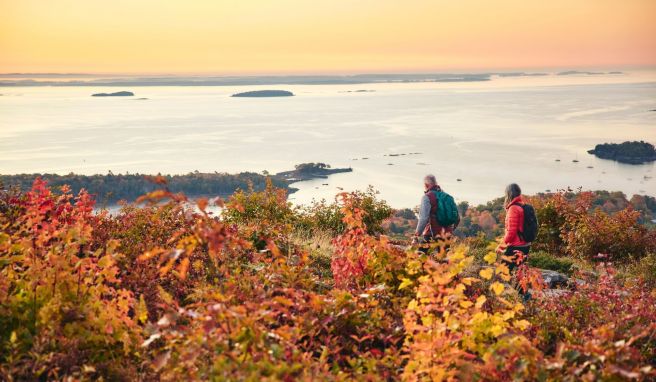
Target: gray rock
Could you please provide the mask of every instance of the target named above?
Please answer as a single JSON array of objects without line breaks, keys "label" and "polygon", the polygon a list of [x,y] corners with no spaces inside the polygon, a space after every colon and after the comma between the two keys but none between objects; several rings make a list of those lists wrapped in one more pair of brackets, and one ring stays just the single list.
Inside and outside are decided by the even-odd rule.
[{"label": "gray rock", "polygon": [[[542,291],[541,292],[543,297],[546,298],[558,298],[563,296],[569,293],[571,293],[571,291],[567,289],[546,289]],[[538,295],[536,292],[534,295]]]},{"label": "gray rock", "polygon": [[569,278],[565,275],[557,271],[540,269],[541,274],[543,279],[545,283],[549,289],[554,289],[560,286],[565,286],[569,283]]}]

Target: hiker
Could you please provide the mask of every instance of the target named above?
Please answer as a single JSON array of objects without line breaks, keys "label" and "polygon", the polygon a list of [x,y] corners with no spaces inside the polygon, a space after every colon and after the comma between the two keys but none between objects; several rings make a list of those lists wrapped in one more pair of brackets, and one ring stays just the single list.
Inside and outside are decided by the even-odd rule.
[{"label": "hiker", "polygon": [[[517,184],[513,183],[506,186],[504,205],[506,209],[505,228],[503,243],[498,246],[496,250],[497,254],[510,258],[511,259],[502,259],[508,266],[511,273],[518,267],[527,261],[531,244],[537,236],[539,227],[534,208],[523,201],[520,188]],[[520,284],[516,279],[514,287],[518,290],[524,301],[531,299],[531,294],[528,289],[520,288]]]},{"label": "hiker", "polygon": [[424,177],[424,186],[425,190],[420,203],[418,224],[413,239],[413,244],[420,242],[424,243],[431,242],[437,239],[443,240],[453,233],[460,221],[457,207],[452,197],[443,191],[437,183],[435,176],[429,174]]},{"label": "hiker", "polygon": [[496,250],[497,254],[514,258],[512,262],[505,261],[511,271],[516,267],[524,263],[529,253],[531,244],[524,234],[525,220],[525,204],[522,199],[520,187],[517,184],[513,183],[506,186],[504,206],[506,210],[505,225],[505,232],[502,244],[499,245]]}]

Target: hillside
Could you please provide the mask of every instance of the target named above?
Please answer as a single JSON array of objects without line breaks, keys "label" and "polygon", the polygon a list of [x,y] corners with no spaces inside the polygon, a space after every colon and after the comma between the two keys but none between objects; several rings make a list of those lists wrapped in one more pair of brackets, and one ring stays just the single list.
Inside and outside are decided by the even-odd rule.
[{"label": "hillside", "polygon": [[[194,210],[182,195],[167,192],[165,179],[159,178],[159,189],[142,196],[143,206],[124,206],[118,214],[93,213],[94,200],[88,193],[55,195],[44,181],[37,179],[29,191],[0,190],[0,377],[4,380],[258,380],[467,380],[653,380],[656,376],[656,232],[638,223],[638,213],[626,208],[611,215],[593,207],[591,193],[547,195],[536,208],[541,220],[541,234],[531,255],[533,266],[521,265],[515,274],[493,250],[495,242],[482,236],[464,239],[451,238],[423,253],[406,241],[390,241],[383,225],[393,211],[373,190],[341,194],[338,202],[299,208],[288,203],[286,192],[269,182],[262,191],[239,191],[225,201],[216,202],[223,207],[220,217],[206,213],[208,199],[198,199]],[[527,290],[533,296],[527,300],[521,297]]]}]

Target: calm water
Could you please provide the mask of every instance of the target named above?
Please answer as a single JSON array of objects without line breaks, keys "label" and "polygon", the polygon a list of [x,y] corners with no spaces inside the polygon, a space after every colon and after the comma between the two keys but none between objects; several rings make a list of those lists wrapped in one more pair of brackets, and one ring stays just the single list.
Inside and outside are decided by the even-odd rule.
[{"label": "calm water", "polygon": [[[301,204],[315,198],[333,198],[340,186],[347,190],[363,189],[372,184],[394,207],[416,206],[422,191],[421,178],[427,173],[434,173],[443,187],[457,199],[478,203],[500,196],[506,183],[516,181],[529,193],[568,187],[590,189],[620,190],[628,194],[656,194],[655,164],[633,166],[597,159],[585,152],[596,144],[607,141],[646,140],[656,144],[656,111],[656,75],[652,72],[608,76],[562,76],[495,78],[490,82],[448,83],[280,86],[263,87],[294,91],[296,98],[230,98],[232,93],[263,88],[256,86],[232,87],[134,87],[130,88],[82,87],[0,87],[0,173],[71,172],[87,174],[113,172],[161,173],[262,171],[276,172],[289,169],[299,162],[325,162],[337,167],[353,166],[353,173],[335,175],[326,180],[297,183],[300,191],[291,198]],[[119,97],[95,98],[90,93],[130,90],[146,101]],[[347,92],[360,89],[375,90],[361,93]],[[422,153],[413,155],[384,156],[403,153]]]}]

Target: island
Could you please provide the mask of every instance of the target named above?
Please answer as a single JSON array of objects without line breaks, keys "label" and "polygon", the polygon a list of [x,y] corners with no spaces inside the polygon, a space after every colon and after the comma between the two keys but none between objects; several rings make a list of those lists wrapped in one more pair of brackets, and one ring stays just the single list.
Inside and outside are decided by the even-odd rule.
[{"label": "island", "polygon": [[96,93],[91,95],[94,97],[102,97],[121,96],[134,96],[134,94],[133,92],[125,91],[118,91],[120,92],[106,93]]},{"label": "island", "polygon": [[233,94],[232,97],[285,97],[294,96],[293,92],[282,90],[259,90],[255,91],[251,91]]},{"label": "island", "polygon": [[338,173],[352,172],[353,168],[333,168],[329,165],[324,163],[303,163],[295,166],[294,170],[277,173],[275,176],[280,179],[290,182],[294,182],[322,178],[326,178],[330,175]]},{"label": "island", "polygon": [[587,152],[603,159],[608,159],[617,161],[621,163],[632,164],[640,164],[655,161],[656,159],[656,151],[653,144],[642,141],[627,141],[620,144],[610,143],[599,144],[593,149]]}]

